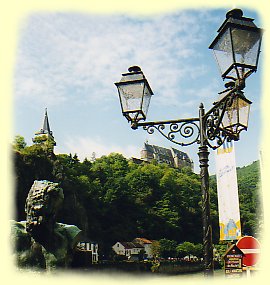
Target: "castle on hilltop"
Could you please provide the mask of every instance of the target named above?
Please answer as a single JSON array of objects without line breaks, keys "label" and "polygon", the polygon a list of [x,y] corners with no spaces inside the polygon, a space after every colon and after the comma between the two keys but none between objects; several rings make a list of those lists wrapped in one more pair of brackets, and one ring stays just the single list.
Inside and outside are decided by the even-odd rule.
[{"label": "castle on hilltop", "polygon": [[155,160],[159,163],[165,163],[172,167],[179,168],[188,167],[192,169],[192,171],[194,170],[194,166],[193,162],[186,153],[171,147],[172,148],[166,148],[154,145],[147,144],[149,143],[145,141],[143,149],[141,151],[141,158],[139,159],[133,159],[134,163],[150,162],[154,160]]}]

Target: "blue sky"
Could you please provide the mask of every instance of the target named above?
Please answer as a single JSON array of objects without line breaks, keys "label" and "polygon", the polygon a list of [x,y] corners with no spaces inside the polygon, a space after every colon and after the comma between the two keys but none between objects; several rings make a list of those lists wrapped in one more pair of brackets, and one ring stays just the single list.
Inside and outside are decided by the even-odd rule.
[{"label": "blue sky", "polygon": [[[41,128],[45,108],[47,108],[51,127],[57,144],[55,153],[77,153],[82,160],[86,157],[90,158],[95,151],[97,157],[114,152],[120,152],[126,157],[140,157],[140,150],[147,139],[149,143],[167,147],[177,147],[157,133],[149,136],[143,129],[133,131],[121,113],[117,90],[114,83],[120,80],[122,74],[129,66],[139,65],[147,78],[154,93],[150,106],[147,121],[197,117],[199,104],[203,102],[207,111],[218,97],[218,92],[222,91],[224,85],[212,52],[208,47],[216,35],[218,29],[224,20],[227,10],[217,9],[178,10],[168,13],[146,16],[137,16],[126,14],[103,15],[82,13],[32,13],[21,24],[16,55],[16,66],[14,76],[14,135],[19,134],[25,137],[29,146],[35,132]],[[237,166],[248,165],[259,158],[260,142],[261,84],[263,57],[262,52],[258,71],[247,79],[245,93],[246,97],[253,101],[248,132],[241,132],[240,141],[235,144]],[[197,145],[177,149],[187,152],[194,162],[195,172],[199,172],[197,152]],[[244,9],[244,16],[255,18],[255,23],[261,28],[261,21],[254,11]],[[210,173],[215,173],[214,155],[210,154]]]}]

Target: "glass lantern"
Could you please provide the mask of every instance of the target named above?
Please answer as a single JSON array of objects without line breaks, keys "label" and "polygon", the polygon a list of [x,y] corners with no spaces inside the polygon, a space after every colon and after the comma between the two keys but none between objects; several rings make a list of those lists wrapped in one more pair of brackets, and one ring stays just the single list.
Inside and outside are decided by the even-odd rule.
[{"label": "glass lantern", "polygon": [[140,67],[136,66],[132,66],[127,70],[130,72],[122,74],[122,78],[121,78],[120,82],[115,83],[118,89],[119,97],[123,115],[126,117],[129,122],[135,123],[141,120],[145,120],[148,110],[151,98],[153,94],[148,82],[140,68]]},{"label": "glass lantern", "polygon": [[222,119],[221,128],[237,137],[238,137],[241,131],[243,130],[247,130],[248,126],[248,122],[250,109],[250,105],[253,103],[247,99],[241,91],[237,91],[231,95],[233,97],[231,98],[232,102],[226,108],[224,115]]},{"label": "glass lantern", "polygon": [[209,47],[213,51],[223,79],[243,80],[244,79],[257,70],[257,67],[260,50],[262,35],[262,30],[253,23],[254,19],[243,17],[243,12],[239,9],[235,9],[228,12],[226,16],[226,19],[218,31],[219,34],[217,36]]}]

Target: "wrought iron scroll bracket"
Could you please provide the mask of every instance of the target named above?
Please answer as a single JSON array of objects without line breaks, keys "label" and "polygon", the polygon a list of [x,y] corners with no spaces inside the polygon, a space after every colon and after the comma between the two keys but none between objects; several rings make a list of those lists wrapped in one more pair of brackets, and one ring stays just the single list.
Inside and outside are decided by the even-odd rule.
[{"label": "wrought iron scroll bracket", "polygon": [[[197,143],[203,142],[212,149],[217,149],[226,141],[239,140],[239,134],[237,135],[229,130],[222,127],[222,122],[225,112],[233,103],[233,94],[238,91],[235,89],[231,89],[224,97],[214,104],[214,106],[200,118],[190,118],[166,121],[148,122],[133,122],[131,126],[134,130],[142,126],[150,135],[157,131],[168,140],[180,146],[188,146]],[[202,131],[199,129],[202,128]]]},{"label": "wrought iron scroll bracket", "polygon": [[202,118],[203,122],[203,130],[204,138],[207,144],[210,148],[215,149],[219,148],[225,141],[229,142],[233,140],[239,140],[239,136],[232,133],[228,130],[222,128],[222,120],[227,109],[232,106],[233,100],[233,95],[230,94],[230,96],[225,96],[223,99],[216,103],[214,105]]},{"label": "wrought iron scroll bracket", "polygon": [[136,124],[136,128],[140,126],[150,134],[153,134],[156,130],[163,136],[170,141],[178,145],[183,146],[187,146],[196,143],[200,142],[199,118],[189,118],[191,119],[175,120],[171,121],[149,122],[144,122]]}]

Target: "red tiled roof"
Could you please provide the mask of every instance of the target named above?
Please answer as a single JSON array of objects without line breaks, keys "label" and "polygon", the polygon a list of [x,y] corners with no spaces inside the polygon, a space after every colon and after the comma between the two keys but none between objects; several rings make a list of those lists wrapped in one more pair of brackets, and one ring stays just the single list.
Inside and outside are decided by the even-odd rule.
[{"label": "red tiled roof", "polygon": [[145,244],[152,244],[152,241],[145,238],[135,238],[134,241],[137,242],[141,242]]}]

